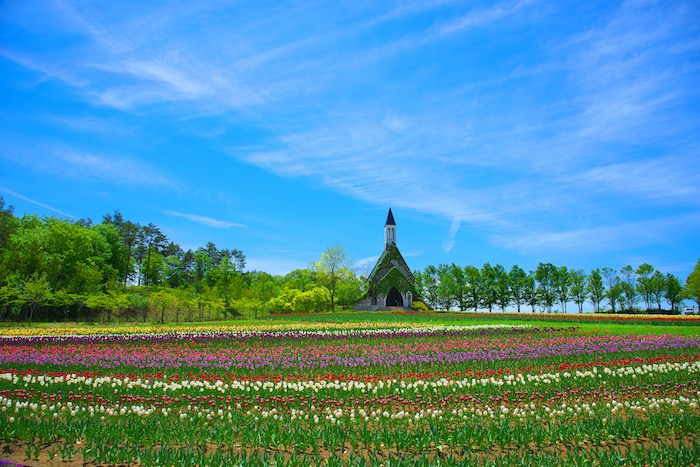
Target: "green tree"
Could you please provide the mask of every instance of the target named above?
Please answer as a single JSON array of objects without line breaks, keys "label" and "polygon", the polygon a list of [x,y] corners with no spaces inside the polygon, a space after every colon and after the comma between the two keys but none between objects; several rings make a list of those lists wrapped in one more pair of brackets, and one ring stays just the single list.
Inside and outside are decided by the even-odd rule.
[{"label": "green tree", "polygon": [[695,266],[694,270],[688,275],[683,291],[683,297],[693,301],[697,304],[700,310],[700,258]]},{"label": "green tree", "polygon": [[298,269],[289,273],[282,279],[281,283],[282,287],[296,289],[303,291],[309,290],[316,286],[313,272],[309,269]]},{"label": "green tree", "polygon": [[596,313],[600,312],[600,304],[605,297],[605,288],[599,267],[591,271],[591,273],[588,277],[586,288],[590,301],[593,306]]},{"label": "green tree", "polygon": [[569,271],[569,276],[571,283],[571,295],[575,303],[577,304],[579,313],[583,313],[583,306],[588,296],[588,292],[586,287],[587,277],[584,271],[580,269]]},{"label": "green tree", "polygon": [[19,220],[13,215],[14,207],[11,205],[5,207],[5,202],[2,196],[0,196],[0,250],[4,249],[9,241],[11,236],[20,228],[21,224]]},{"label": "green tree", "polygon": [[161,324],[164,324],[165,313],[176,305],[177,301],[177,297],[172,290],[166,288],[151,293],[149,297],[149,302],[156,310],[160,312]]},{"label": "green tree", "polygon": [[493,270],[495,282],[496,302],[501,308],[504,313],[509,305],[512,302],[511,291],[508,273],[506,271],[503,265],[498,264],[492,268]]},{"label": "green tree", "polygon": [[622,296],[624,304],[624,308],[630,312],[634,311],[635,306],[638,298],[637,291],[637,277],[634,268],[630,265],[629,265],[622,268],[620,272],[621,276],[621,280]]},{"label": "green tree", "polygon": [[4,278],[5,284],[0,287],[0,321],[2,321],[5,316],[10,316],[12,311],[17,304],[20,293],[20,287],[19,285],[20,281],[18,275],[15,273]]},{"label": "green tree", "polygon": [[523,296],[526,304],[527,304],[531,307],[532,313],[536,313],[536,307],[541,304],[541,297],[537,288],[535,276],[535,272],[531,271],[527,276],[525,280],[523,291]]},{"label": "green tree", "polygon": [[139,314],[141,318],[141,322],[145,323],[147,320],[147,315],[149,307],[149,301],[148,296],[143,294],[142,291],[137,288],[131,288],[128,293],[129,306],[135,310],[135,312]]},{"label": "green tree", "polygon": [[672,311],[676,309],[676,306],[682,302],[683,296],[683,286],[681,282],[678,277],[670,273],[667,273],[666,278],[666,286],[664,296],[668,302]]},{"label": "green tree", "polygon": [[416,280],[415,284],[420,295],[428,304],[432,309],[436,309],[438,306],[438,286],[439,282],[438,277],[438,272],[436,267],[432,265],[428,265],[423,271],[416,271],[413,276]]},{"label": "green tree", "polygon": [[539,263],[536,271],[535,272],[535,278],[538,283],[538,291],[542,304],[547,310],[551,314],[553,305],[557,296],[556,291],[556,281],[557,269],[552,263]]},{"label": "green tree", "polygon": [[481,279],[482,291],[481,295],[482,303],[489,311],[491,314],[493,306],[498,302],[497,277],[495,268],[491,266],[489,262],[488,262],[483,265],[480,273]]},{"label": "green tree", "polygon": [[25,307],[27,311],[26,316],[27,316],[28,326],[31,326],[32,319],[34,314],[37,309],[50,301],[52,296],[49,283],[45,275],[35,275],[23,282],[20,288],[20,293],[17,299],[19,304]]},{"label": "green tree", "polygon": [[334,311],[336,286],[341,281],[351,276],[352,260],[346,254],[343,247],[337,246],[327,248],[318,262],[313,263],[313,269],[318,279],[330,292],[330,309]]},{"label": "green tree", "polygon": [[113,288],[108,291],[109,298],[110,297],[107,322],[111,322],[111,311],[116,315],[120,324],[123,320],[127,320],[129,311],[130,301],[128,296],[123,289]]},{"label": "green tree", "polygon": [[143,275],[143,285],[148,286],[156,280],[155,274],[157,268],[151,269],[151,260],[153,252],[160,253],[167,244],[167,238],[160,229],[154,223],[150,223],[142,227],[140,233],[140,249],[145,252],[145,258],[146,262],[145,266],[140,262],[141,277]]},{"label": "green tree", "polygon": [[119,234],[120,240],[123,247],[123,262],[126,266],[122,271],[122,276],[123,286],[126,287],[129,279],[133,277],[135,264],[132,260],[132,251],[139,241],[141,234],[141,224],[125,220],[119,210],[115,210],[114,215],[107,214],[103,216],[103,224],[115,226]]},{"label": "green tree", "polygon": [[262,272],[254,271],[246,274],[246,278],[250,280],[250,286],[248,296],[250,298],[258,300],[264,303],[268,301],[277,294],[278,291],[277,282],[274,277],[269,274]]},{"label": "green tree", "polygon": [[657,304],[657,309],[660,313],[661,309],[661,304],[665,294],[666,288],[666,278],[661,272],[657,270],[651,278],[651,285],[653,301]]},{"label": "green tree", "polygon": [[293,303],[293,309],[295,313],[303,313],[313,311],[323,311],[330,298],[330,293],[328,289],[324,287],[315,287],[308,291],[301,292],[295,296]]},{"label": "green tree", "polygon": [[517,312],[520,313],[522,304],[526,303],[525,291],[527,284],[527,275],[524,270],[516,265],[513,265],[510,270],[508,280],[510,287],[510,293],[513,302],[517,308]]},{"label": "green tree", "polygon": [[612,313],[616,313],[616,308],[621,298],[623,292],[621,280],[617,273],[614,269],[606,267],[602,269],[602,274],[605,279],[607,287],[606,293],[606,297],[608,300],[611,307]]},{"label": "green tree", "polygon": [[64,319],[64,323],[68,321],[68,308],[75,303],[76,298],[75,295],[68,293],[66,290],[62,289],[60,290],[55,290],[51,297],[51,305],[57,307],[63,311]]},{"label": "green tree", "polygon": [[637,281],[637,285],[636,287],[639,294],[643,297],[645,304],[645,309],[650,310],[652,306],[653,294],[653,288],[652,279],[654,271],[654,267],[647,263],[643,263],[636,271]]},{"label": "green tree", "polygon": [[482,283],[481,272],[476,266],[465,266],[464,270],[465,284],[466,282],[464,295],[465,301],[465,309],[473,308],[476,313],[482,300]]},{"label": "green tree", "polygon": [[452,302],[458,306],[460,311],[464,311],[468,308],[467,301],[467,277],[463,268],[453,263],[449,267],[449,271],[451,278],[451,283],[452,291],[451,289]]},{"label": "green tree", "polygon": [[347,307],[354,305],[359,301],[362,295],[362,288],[364,284],[351,270],[347,278],[338,284],[336,290],[336,301],[340,306]]},{"label": "green tree", "polygon": [[437,300],[439,309],[444,310],[450,310],[454,303],[454,296],[456,293],[457,286],[455,282],[449,266],[445,264],[440,264],[437,269],[438,280],[437,289]]},{"label": "green tree", "polygon": [[268,310],[285,313],[290,313],[294,311],[294,301],[295,297],[304,291],[296,288],[288,287],[282,290],[277,296],[270,299],[267,303]]},{"label": "green tree", "polygon": [[110,310],[108,311],[111,312],[112,306],[112,298],[109,294],[101,292],[97,292],[99,293],[92,294],[86,297],[85,301],[85,305],[90,309],[90,321],[94,323],[96,311]]},{"label": "green tree", "polygon": [[562,266],[553,270],[553,283],[555,295],[561,306],[564,313],[568,312],[566,306],[570,298],[571,279],[570,274],[566,266]]}]

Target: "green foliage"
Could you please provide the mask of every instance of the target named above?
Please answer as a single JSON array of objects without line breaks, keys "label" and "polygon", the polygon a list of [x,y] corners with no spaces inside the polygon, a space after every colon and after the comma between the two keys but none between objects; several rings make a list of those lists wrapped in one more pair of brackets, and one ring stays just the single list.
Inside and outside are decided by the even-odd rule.
[{"label": "green foliage", "polygon": [[414,286],[409,281],[396,267],[392,267],[390,271],[378,282],[374,285],[378,293],[388,294],[392,288],[396,287],[398,290],[407,291],[411,291],[415,297],[416,293]]},{"label": "green foliage", "polygon": [[612,312],[616,313],[616,307],[622,297],[623,291],[622,282],[615,269],[605,267],[602,271],[602,274],[605,279],[607,287],[605,295],[611,307]]},{"label": "green foliage", "polygon": [[320,286],[307,291],[298,293],[294,298],[292,308],[295,313],[302,313],[316,311],[326,311],[330,305],[330,292],[327,288]]},{"label": "green foliage", "polygon": [[654,272],[654,267],[644,262],[635,272],[637,279],[637,285],[636,287],[638,292],[644,299],[646,310],[650,310],[652,308],[653,284],[652,276]]},{"label": "green foliage", "polygon": [[538,292],[543,306],[545,306],[548,312],[552,312],[552,307],[557,297],[558,275],[559,271],[552,263],[539,263],[538,267],[535,273],[535,278],[538,283]]},{"label": "green foliage", "polygon": [[431,265],[426,267],[424,271],[416,271],[415,276],[415,286],[421,297],[434,309],[438,307],[438,279],[437,268]]},{"label": "green foliage", "polygon": [[512,301],[516,306],[519,313],[521,305],[526,302],[526,291],[528,284],[527,275],[524,270],[516,265],[513,265],[508,276],[508,281],[510,289],[510,294],[512,298]]},{"label": "green foliage", "polygon": [[429,310],[425,303],[421,302],[423,301],[414,300],[412,304],[412,308],[419,311],[424,312],[428,312]]},{"label": "green foliage", "polygon": [[637,278],[635,270],[629,265],[621,269],[621,283],[623,303],[623,310],[632,311],[635,309],[635,305],[638,300]]},{"label": "green foliage", "polygon": [[586,286],[586,290],[589,296],[590,301],[594,307],[594,312],[600,312],[600,304],[605,296],[605,287],[603,283],[603,278],[598,267],[590,272]]},{"label": "green foliage", "polygon": [[347,255],[341,246],[327,247],[327,249],[322,255],[319,261],[312,263],[312,269],[316,275],[316,279],[330,291],[330,309],[333,310],[335,305],[335,294],[338,283],[346,279],[350,278],[353,274],[351,270],[352,266],[352,261]]},{"label": "green foliage", "polygon": [[666,277],[666,286],[664,296],[668,302],[672,311],[682,302],[683,297],[682,293],[683,291],[683,287],[681,282],[674,274],[668,273]]},{"label": "green foliage", "polygon": [[282,290],[277,296],[270,299],[267,303],[267,307],[273,312],[290,313],[294,311],[294,300],[296,296],[303,292],[302,290],[290,287]]},{"label": "green foliage", "polygon": [[559,302],[564,313],[567,313],[566,305],[570,298],[571,276],[567,266],[560,266],[559,268],[555,268],[552,270],[553,274],[553,284],[555,296]]},{"label": "green foliage", "polygon": [[683,297],[693,301],[700,307],[700,258],[695,266],[694,270],[689,275],[686,281],[686,283],[683,289]]},{"label": "green foliage", "polygon": [[583,313],[583,306],[588,296],[588,292],[586,287],[587,277],[584,271],[579,269],[580,270],[573,270],[569,272],[569,277],[571,285],[571,295],[574,301],[578,306],[579,313]]},{"label": "green foliage", "polygon": [[498,301],[497,274],[496,269],[487,262],[483,266],[481,270],[481,285],[482,289],[481,294],[481,304],[491,312],[493,307]]}]

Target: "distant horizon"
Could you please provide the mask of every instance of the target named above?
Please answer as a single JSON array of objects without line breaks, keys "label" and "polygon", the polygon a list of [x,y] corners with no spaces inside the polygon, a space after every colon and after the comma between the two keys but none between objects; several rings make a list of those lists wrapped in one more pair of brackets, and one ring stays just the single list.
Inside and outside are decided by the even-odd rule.
[{"label": "distant horizon", "polygon": [[520,0],[461,2],[417,2],[332,4],[306,1],[226,4],[211,1],[158,4],[35,0],[0,3],[0,93],[0,194],[16,213],[100,220],[117,209],[130,221],[155,224],[187,251],[211,243],[245,252],[249,269],[281,276],[318,259],[328,246],[341,245],[356,264],[372,266],[383,249],[383,226],[390,206],[397,222],[397,243],[412,271],[439,264],[482,265],[486,262],[534,270],[540,262],[576,269],[649,265],[685,280],[700,257],[700,6],[692,0],[563,2]]}]

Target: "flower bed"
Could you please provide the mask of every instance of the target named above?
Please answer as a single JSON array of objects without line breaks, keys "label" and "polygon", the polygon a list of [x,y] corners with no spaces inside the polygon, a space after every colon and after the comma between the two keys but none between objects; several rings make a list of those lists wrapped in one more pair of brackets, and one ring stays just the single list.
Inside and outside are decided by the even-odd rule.
[{"label": "flower bed", "polygon": [[544,329],[529,327],[406,326],[317,324],[243,329],[179,329],[168,333],[144,332],[142,328],[120,333],[23,334],[6,337],[0,344],[0,446],[15,463],[79,465],[83,463],[139,465],[472,465],[618,465],[621,457],[633,465],[664,458],[665,465],[688,465],[699,456],[700,426],[700,339],[696,337],[620,335],[616,336],[579,332],[576,328]]}]

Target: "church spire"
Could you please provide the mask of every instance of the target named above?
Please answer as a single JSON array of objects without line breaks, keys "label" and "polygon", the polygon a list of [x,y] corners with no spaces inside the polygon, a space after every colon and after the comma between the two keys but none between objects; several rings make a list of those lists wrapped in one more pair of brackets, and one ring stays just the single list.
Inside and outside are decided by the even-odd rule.
[{"label": "church spire", "polygon": [[391,208],[390,207],[388,214],[386,223],[384,229],[384,235],[385,249],[388,249],[391,244],[396,244],[396,226],[395,222]]},{"label": "church spire", "polygon": [[388,214],[387,220],[385,225],[391,225],[396,226],[393,215],[391,208],[390,207]]}]

